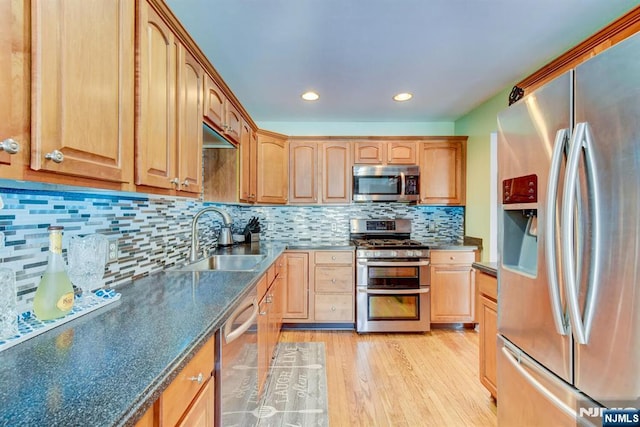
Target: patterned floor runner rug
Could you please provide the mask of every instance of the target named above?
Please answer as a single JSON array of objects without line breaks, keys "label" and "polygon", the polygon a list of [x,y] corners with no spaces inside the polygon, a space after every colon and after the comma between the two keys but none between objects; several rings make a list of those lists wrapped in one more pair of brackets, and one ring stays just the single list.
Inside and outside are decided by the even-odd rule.
[{"label": "patterned floor runner rug", "polygon": [[259,419],[258,427],[296,426],[305,427],[328,427],[328,411],[325,354],[324,343],[310,342],[308,343],[279,343],[276,351],[276,355],[266,387],[264,397],[256,415]]}]

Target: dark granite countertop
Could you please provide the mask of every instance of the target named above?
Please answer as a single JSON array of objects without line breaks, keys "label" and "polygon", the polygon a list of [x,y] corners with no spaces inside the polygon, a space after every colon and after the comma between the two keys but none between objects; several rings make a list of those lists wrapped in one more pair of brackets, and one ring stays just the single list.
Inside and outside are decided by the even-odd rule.
[{"label": "dark granite countertop", "polygon": [[493,262],[476,262],[472,264],[472,267],[477,269],[494,277],[497,277],[497,263]]},{"label": "dark granite countertop", "polygon": [[266,257],[256,270],[248,272],[225,272],[221,271],[189,272],[167,271],[137,280],[117,289],[122,295],[120,300],[13,347],[0,352],[0,425],[95,426],[132,425],[152,404],[194,354],[222,325],[226,317],[257,280],[284,250],[286,245],[276,243],[234,247],[223,251],[233,252],[264,253]]}]

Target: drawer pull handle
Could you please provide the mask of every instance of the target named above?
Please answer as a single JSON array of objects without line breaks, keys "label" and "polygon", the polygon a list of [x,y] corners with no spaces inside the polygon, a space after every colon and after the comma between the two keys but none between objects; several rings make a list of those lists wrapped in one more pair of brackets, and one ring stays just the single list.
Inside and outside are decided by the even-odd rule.
[{"label": "drawer pull handle", "polygon": [[197,382],[198,384],[202,384],[204,377],[202,373],[199,373],[197,377],[196,376],[188,377],[187,379],[190,381]]}]

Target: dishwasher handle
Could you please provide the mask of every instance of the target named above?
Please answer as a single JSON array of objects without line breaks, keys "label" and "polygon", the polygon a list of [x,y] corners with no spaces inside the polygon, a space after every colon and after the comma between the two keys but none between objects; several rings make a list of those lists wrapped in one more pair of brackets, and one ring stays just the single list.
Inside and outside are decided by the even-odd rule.
[{"label": "dishwasher handle", "polygon": [[[224,337],[226,344],[231,343],[247,331],[256,321],[259,311],[259,307],[257,299],[253,298],[249,304],[239,307],[227,321],[224,328]],[[252,312],[248,319],[236,328],[232,330],[233,325],[241,313],[251,306],[253,306]]]}]

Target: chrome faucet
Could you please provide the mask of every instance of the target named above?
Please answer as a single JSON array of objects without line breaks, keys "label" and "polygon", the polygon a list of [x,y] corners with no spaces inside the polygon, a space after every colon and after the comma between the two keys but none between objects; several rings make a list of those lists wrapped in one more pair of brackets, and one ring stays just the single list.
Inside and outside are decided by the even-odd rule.
[{"label": "chrome faucet", "polygon": [[192,221],[192,234],[191,239],[190,262],[194,262],[198,260],[199,245],[197,233],[197,221],[204,213],[211,212],[216,212],[222,216],[223,220],[223,226],[218,237],[218,244],[222,246],[227,246],[233,244],[231,230],[232,220],[230,215],[225,211],[215,207],[206,207],[195,214]]}]

